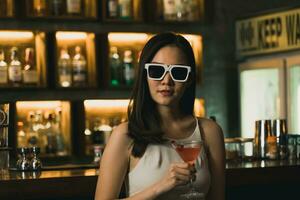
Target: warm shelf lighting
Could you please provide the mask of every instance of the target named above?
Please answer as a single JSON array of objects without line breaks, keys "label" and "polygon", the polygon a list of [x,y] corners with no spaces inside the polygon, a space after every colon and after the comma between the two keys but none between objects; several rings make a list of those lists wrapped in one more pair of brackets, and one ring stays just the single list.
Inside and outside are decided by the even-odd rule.
[{"label": "warm shelf lighting", "polygon": [[126,107],[126,109],[129,103],[129,100],[127,99],[107,99],[105,100],[85,100],[84,102],[84,106],[87,108],[95,108],[103,107],[108,108],[106,107],[113,108],[123,107],[122,108]]},{"label": "warm shelf lighting", "polygon": [[57,32],[56,35],[56,39],[59,40],[85,40],[87,37],[87,33],[83,32]]},{"label": "warm shelf lighting", "polygon": [[26,108],[35,109],[56,109],[58,107],[62,106],[62,102],[60,101],[21,101],[16,103],[17,108],[26,109]]},{"label": "warm shelf lighting", "polygon": [[34,35],[32,32],[26,31],[0,31],[0,38],[3,39],[7,40],[12,39],[31,39],[35,36]]},{"label": "warm shelf lighting", "polygon": [[202,38],[200,37],[202,36],[190,34],[182,34],[183,38],[184,37],[189,41],[197,41],[198,39],[200,42]]},{"label": "warm shelf lighting", "polygon": [[145,33],[109,33],[108,36],[109,41],[112,42],[126,42],[137,41],[144,42],[149,39],[149,35]]},{"label": "warm shelf lighting", "polygon": [[194,112],[195,116],[200,117],[204,117],[205,115],[205,108],[204,99],[196,98],[195,97],[194,106]]}]

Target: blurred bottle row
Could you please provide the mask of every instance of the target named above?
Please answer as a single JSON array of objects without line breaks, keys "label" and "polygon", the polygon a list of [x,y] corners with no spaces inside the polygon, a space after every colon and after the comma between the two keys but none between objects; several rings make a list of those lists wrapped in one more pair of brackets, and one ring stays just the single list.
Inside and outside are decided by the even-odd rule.
[{"label": "blurred bottle row", "polygon": [[[73,18],[96,18],[101,15],[104,19],[109,21],[114,20],[126,20],[141,21],[145,15],[149,15],[149,18],[153,18],[159,21],[198,21],[203,18],[204,6],[204,0],[157,0],[153,1],[139,0],[105,0],[101,1],[93,0],[22,0],[20,5],[24,5],[26,8],[21,10],[26,10],[25,16],[30,17],[43,18],[66,18],[64,19]],[[14,15],[15,6],[19,6],[16,0],[0,0],[0,17],[13,17]],[[156,13],[152,13],[154,9]]]},{"label": "blurred bottle row", "polygon": [[[71,102],[67,101],[20,101],[16,102],[16,148],[31,147],[40,147],[41,156],[69,156],[72,152],[72,147],[74,138],[81,138],[85,141],[76,141],[82,144],[83,152],[87,155],[94,155],[94,146],[99,146],[103,149],[109,138],[113,128],[122,122],[126,121],[127,116],[126,115],[128,100],[86,100],[84,103],[84,116],[80,116],[80,121],[75,125],[82,124],[81,130],[79,130],[70,123],[73,122],[71,110]],[[74,136],[74,132],[75,132],[81,136]],[[78,145],[76,148],[80,148]]]},{"label": "blurred bottle row", "polygon": [[[55,33],[54,39],[55,43],[53,53],[48,46],[53,46],[46,40],[53,41],[48,37],[54,37],[49,33],[41,32],[19,31],[0,31],[0,87],[6,87],[10,88],[15,87],[46,87],[50,84],[60,88],[74,87],[85,88],[95,88],[100,84],[110,87],[131,87],[134,81],[135,70],[137,66],[139,55],[144,45],[151,35],[146,33],[108,33],[107,38],[100,40],[95,33],[85,32],[77,32],[59,31]],[[201,67],[201,35],[184,35],[190,42],[194,50],[196,57],[196,65]],[[96,43],[102,47],[96,49]],[[97,60],[98,50],[101,55]],[[103,48],[108,50],[108,52],[102,52]]]},{"label": "blurred bottle row", "polygon": [[[70,156],[76,151],[80,151],[82,154],[92,156],[95,154],[95,150],[103,149],[108,142],[113,129],[118,125],[127,120],[127,108],[129,103],[128,99],[93,99],[89,100],[84,100],[82,105],[84,110],[75,113],[73,108],[77,106],[76,102],[66,101],[17,101],[15,105],[16,112],[14,117],[15,121],[15,133],[10,133],[10,135],[15,135],[16,144],[15,148],[32,147],[39,147],[41,157],[58,156]],[[195,99],[195,115],[199,117],[205,116],[204,103],[204,99]]]},{"label": "blurred bottle row", "polygon": [[17,143],[19,148],[24,147],[40,147],[42,155],[43,154],[64,156],[67,155],[67,149],[65,144],[65,140],[62,133],[61,108],[57,107],[54,112],[43,112],[42,110],[30,111],[27,114],[27,119],[24,121],[18,121],[17,126],[18,126],[17,139]]}]

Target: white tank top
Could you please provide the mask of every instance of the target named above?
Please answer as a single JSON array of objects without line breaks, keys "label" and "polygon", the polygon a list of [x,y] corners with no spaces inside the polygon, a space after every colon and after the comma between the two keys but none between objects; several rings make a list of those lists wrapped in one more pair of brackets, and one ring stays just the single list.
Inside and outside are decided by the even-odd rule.
[{"label": "white tank top", "polygon": [[[182,162],[181,158],[172,146],[170,141],[164,144],[155,145],[155,144],[148,145],[144,154],[140,159],[135,167],[130,171],[128,175],[127,186],[128,195],[131,196],[139,192],[161,180],[166,174],[169,167],[171,163],[178,162]],[[197,159],[195,166],[196,170],[196,179],[193,183],[196,190],[202,193],[207,194],[210,186],[210,175],[207,157],[206,155],[205,148],[203,148]],[[180,200],[180,194],[183,194],[190,190],[189,185],[184,186],[179,186],[164,194],[156,199],[165,200],[175,199]],[[202,140],[199,127],[198,121],[197,119],[196,127],[192,135],[184,139],[176,140],[171,139],[174,141],[187,141],[196,139],[200,139]]]}]

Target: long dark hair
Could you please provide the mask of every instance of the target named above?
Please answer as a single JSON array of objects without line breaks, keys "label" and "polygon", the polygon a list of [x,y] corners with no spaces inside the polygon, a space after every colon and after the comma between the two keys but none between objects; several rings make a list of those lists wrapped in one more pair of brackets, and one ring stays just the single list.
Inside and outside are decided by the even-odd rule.
[{"label": "long dark hair", "polygon": [[156,109],[155,104],[150,94],[147,82],[147,76],[146,71],[144,68],[145,63],[151,62],[156,53],[163,47],[170,45],[178,47],[185,54],[187,62],[191,67],[191,72],[189,78],[191,82],[185,91],[180,102],[180,109],[185,114],[193,114],[195,93],[195,60],[192,48],[190,44],[183,36],[169,32],[155,35],[147,42],[142,51],[136,75],[132,93],[128,109],[128,134],[133,140],[133,144],[132,155],[136,157],[141,157],[144,153],[148,144],[157,144],[165,142],[161,128],[160,117]]}]

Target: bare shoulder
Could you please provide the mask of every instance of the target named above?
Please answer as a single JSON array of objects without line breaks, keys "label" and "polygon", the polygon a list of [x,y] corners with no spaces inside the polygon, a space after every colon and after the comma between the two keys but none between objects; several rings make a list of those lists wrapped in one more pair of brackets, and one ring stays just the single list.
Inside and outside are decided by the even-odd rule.
[{"label": "bare shoulder", "polygon": [[203,131],[203,133],[202,133],[209,146],[216,144],[223,143],[224,139],[223,132],[221,128],[217,123],[212,120],[205,118],[198,118],[199,121],[202,127]]},{"label": "bare shoulder", "polygon": [[128,122],[125,122],[118,125],[118,126],[114,128],[110,138],[109,140],[108,147],[110,144],[117,145],[122,145],[119,147],[121,147],[125,148],[130,146],[132,142],[132,140],[128,135]]}]

